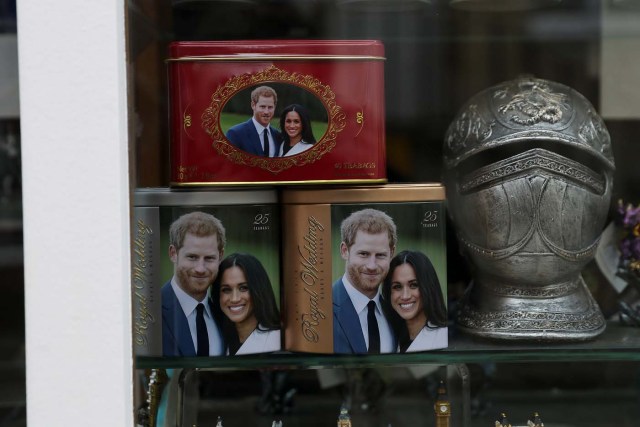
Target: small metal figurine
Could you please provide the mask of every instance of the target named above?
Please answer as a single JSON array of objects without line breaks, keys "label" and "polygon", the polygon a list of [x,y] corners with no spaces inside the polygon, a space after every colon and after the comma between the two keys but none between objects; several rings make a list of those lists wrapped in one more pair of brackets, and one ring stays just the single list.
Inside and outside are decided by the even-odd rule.
[{"label": "small metal figurine", "polygon": [[507,416],[505,413],[501,413],[499,417],[495,422],[495,427],[512,427],[507,418]]},{"label": "small metal figurine", "polygon": [[571,341],[593,339],[605,330],[604,317],[581,276],[581,271],[593,258],[608,215],[615,168],[610,136],[602,119],[587,99],[575,90],[559,83],[526,76],[491,87],[472,97],[457,115],[447,131],[444,147],[444,178],[449,209],[461,248],[473,266],[473,280],[459,304],[458,323],[465,332],[482,337],[508,340]]},{"label": "small metal figurine", "polygon": [[274,420],[272,424],[272,427],[282,427],[283,425],[281,420]]},{"label": "small metal figurine", "polygon": [[449,399],[448,401],[447,391],[443,381],[440,381],[439,387],[438,387],[436,400],[434,406],[435,419],[435,423],[436,427],[449,427],[450,423],[451,409]]},{"label": "small metal figurine", "polygon": [[341,406],[340,414],[337,421],[337,427],[352,427],[352,426],[349,414],[347,409],[343,406],[342,408]]},{"label": "small metal figurine", "polygon": [[619,301],[618,303],[620,323],[627,326],[640,326],[640,307],[632,307],[624,301]]},{"label": "small metal figurine", "polygon": [[217,421],[216,427],[223,427],[222,420],[221,416],[218,416]]},{"label": "small metal figurine", "polygon": [[527,427],[544,427],[544,425],[541,418],[537,412],[535,412],[530,418],[527,423]]},{"label": "small metal figurine", "polygon": [[[526,427],[545,427],[539,415],[536,411],[529,419],[527,422]],[[512,426],[508,420],[505,413],[501,413],[497,420],[495,422],[495,427],[520,427],[518,426]],[[526,426],[521,426],[524,427]]]}]

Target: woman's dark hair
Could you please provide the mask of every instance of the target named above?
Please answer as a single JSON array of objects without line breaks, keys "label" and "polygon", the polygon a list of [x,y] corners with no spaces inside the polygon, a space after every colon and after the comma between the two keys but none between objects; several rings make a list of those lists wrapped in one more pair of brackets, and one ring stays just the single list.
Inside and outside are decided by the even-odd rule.
[{"label": "woman's dark hair", "polygon": [[303,141],[309,144],[314,144],[316,141],[312,131],[310,116],[307,110],[302,105],[296,104],[292,104],[286,107],[285,107],[280,116],[280,128],[283,140],[283,150],[285,154],[289,149],[290,140],[288,135],[285,130],[285,125],[286,115],[290,112],[294,111],[297,112],[301,120],[301,136]]},{"label": "woman's dark hair", "polygon": [[406,250],[399,253],[391,260],[389,271],[383,283],[382,292],[384,310],[387,318],[398,340],[401,352],[405,352],[411,343],[406,322],[391,306],[391,290],[393,273],[398,266],[408,263],[414,270],[427,321],[426,327],[430,328],[447,327],[447,312],[443,295],[436,272],[429,258],[423,252]]},{"label": "woman's dark hair", "polygon": [[235,354],[241,345],[235,324],[229,320],[220,308],[220,290],[222,277],[225,271],[234,266],[240,268],[244,273],[253,304],[253,313],[257,320],[259,330],[275,330],[280,329],[280,316],[270,280],[265,269],[258,259],[252,255],[241,253],[233,253],[225,258],[220,264],[218,274],[212,285],[211,296],[214,316],[219,325],[221,325],[226,346],[230,354]]}]

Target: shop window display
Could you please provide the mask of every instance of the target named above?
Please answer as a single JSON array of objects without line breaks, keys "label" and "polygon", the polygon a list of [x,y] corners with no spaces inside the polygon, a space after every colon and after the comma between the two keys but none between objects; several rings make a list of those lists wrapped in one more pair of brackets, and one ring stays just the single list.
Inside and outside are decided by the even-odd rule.
[{"label": "shop window display", "polygon": [[[639,117],[631,112],[640,102],[634,81],[625,80],[624,68],[635,70],[640,59],[633,47],[640,39],[640,33],[624,23],[631,16],[638,18],[640,12],[626,1],[573,1],[526,2],[482,1],[257,1],[245,2],[219,1],[175,1],[165,5],[130,1],[129,32],[132,84],[132,146],[137,154],[136,187],[169,187],[172,183],[168,116],[170,104],[166,69],[170,42],[244,40],[379,40],[384,46],[384,115],[387,181],[396,184],[442,182],[446,171],[447,129],[455,122],[462,133],[481,135],[497,130],[490,121],[483,127],[455,116],[474,95],[503,82],[530,76],[570,88],[586,99],[610,134],[610,151],[603,154],[616,166],[599,168],[595,157],[566,150],[559,154],[568,159],[549,197],[557,197],[560,188],[577,188],[575,171],[595,171],[579,174],[589,182],[586,194],[606,194],[592,223],[594,231],[584,232],[584,202],[561,203],[566,227],[557,225],[559,217],[546,208],[539,214],[554,231],[547,236],[559,255],[583,246],[594,247],[579,268],[582,278],[581,291],[600,318],[592,333],[575,339],[544,331],[505,342],[483,332],[470,335],[460,328],[460,312],[469,314],[469,296],[463,296],[481,266],[462,255],[464,248],[457,236],[464,229],[476,246],[488,247],[470,222],[481,220],[477,207],[455,207],[457,220],[446,223],[446,291],[449,333],[449,348],[416,354],[351,357],[281,352],[242,360],[189,358],[168,360],[160,357],[139,356],[136,361],[141,389],[149,382],[142,369],[173,369],[174,378],[199,372],[187,389],[175,388],[173,396],[188,425],[215,425],[220,415],[225,426],[236,424],[235,415],[252,413],[262,424],[296,425],[307,414],[306,425],[334,424],[345,402],[353,425],[404,426],[402,399],[414,402],[414,419],[425,425],[438,425],[432,406],[438,401],[438,384],[443,379],[455,398],[450,399],[451,425],[476,426],[507,422],[542,424],[542,420],[570,425],[608,425],[597,414],[585,415],[594,402],[623,405],[606,419],[621,424],[633,422],[626,414],[637,410],[637,393],[639,334],[636,321],[638,298],[630,281],[604,269],[597,253],[599,234],[607,223],[614,223],[619,199],[636,207],[640,181],[633,157],[633,137],[640,130]],[[512,96],[512,104],[503,103],[505,117],[520,114],[528,120],[540,113],[542,125],[559,127],[573,116],[561,109],[542,111],[539,98],[530,97],[531,109]],[[426,365],[454,365],[464,363],[470,377],[456,386],[455,376],[436,368],[417,378],[396,373]],[[488,212],[525,213],[517,204],[500,204],[496,195],[478,198]],[[499,158],[480,156],[478,166],[487,168],[519,154],[512,150]],[[608,259],[615,262],[619,239],[615,233],[608,241]],[[527,271],[526,280],[557,268],[544,264]],[[487,216],[484,224],[497,236],[505,228]],[[536,177],[519,174],[524,186],[537,186]],[[607,58],[624,58],[627,64],[613,67]],[[237,407],[222,398],[224,392],[235,395]],[[448,193],[461,183],[455,179],[445,183]],[[488,183],[475,181],[480,192],[488,193]],[[531,267],[529,252],[516,260]],[[226,379],[214,372],[238,369]],[[514,201],[515,193],[503,190],[504,200]],[[552,116],[560,110],[568,115],[557,121]],[[624,96],[616,95],[617,85],[625,87]],[[383,368],[390,365],[399,367],[390,373]],[[624,115],[615,108],[624,103]],[[494,273],[482,271],[484,279]],[[507,334],[516,327],[506,325]],[[258,370],[247,374],[249,366]]]}]

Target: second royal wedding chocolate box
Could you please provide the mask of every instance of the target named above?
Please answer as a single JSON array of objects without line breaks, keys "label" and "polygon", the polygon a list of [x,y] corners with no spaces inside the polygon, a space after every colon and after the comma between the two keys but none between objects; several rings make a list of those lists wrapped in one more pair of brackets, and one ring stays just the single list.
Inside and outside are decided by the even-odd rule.
[{"label": "second royal wedding chocolate box", "polygon": [[[389,184],[377,186],[359,186],[317,189],[286,189],[281,195],[283,222],[283,310],[285,317],[285,349],[292,351],[331,354],[357,354],[370,353],[371,345],[363,312],[369,298],[377,301],[375,309],[380,337],[380,354],[431,350],[448,347],[446,299],[447,288],[444,197],[444,188],[438,184]],[[407,324],[425,312],[426,326],[415,336],[408,336]]]},{"label": "second royal wedding chocolate box", "polygon": [[[313,183],[386,183],[386,171],[384,91],[384,48],[380,42],[367,40],[252,40],[236,41],[173,42],[167,62],[169,81],[171,148],[171,187],[190,187],[218,185]],[[287,118],[299,122],[296,128],[287,129]],[[263,130],[267,130],[266,147]]]},{"label": "second royal wedding chocolate box", "polygon": [[[443,186],[436,184],[389,184],[377,186],[312,187],[292,187],[279,190],[263,187],[244,188],[228,187],[203,191],[199,189],[140,189],[135,192],[132,231],[132,298],[134,314],[134,355],[146,357],[198,357],[198,343],[195,330],[197,299],[210,305],[203,315],[213,317],[208,356],[227,356],[281,351],[319,353],[368,353],[358,320],[336,313],[337,300],[332,290],[338,286],[345,292],[347,272],[354,271],[372,275],[376,292],[383,293],[383,276],[410,261],[418,280],[440,297],[442,303],[429,319],[431,327],[426,335],[432,342],[426,347],[419,346],[422,339],[415,339],[412,347],[401,337],[405,320],[390,311],[414,305],[428,311],[431,306],[426,296],[408,292],[420,288],[399,276],[397,289],[407,284],[405,294],[378,305],[378,316],[392,317],[398,322],[380,325],[382,353],[431,350],[447,346],[447,330],[441,319],[446,313],[446,260]],[[366,248],[367,236],[380,234],[378,229],[372,229],[343,244],[341,228],[346,219],[364,211],[393,224],[395,239],[392,249],[388,238],[373,253],[375,259],[385,252],[380,268],[375,261],[370,265],[359,260]],[[239,332],[244,321],[252,316],[258,319],[249,340]],[[338,343],[344,332],[359,343]],[[402,254],[410,254],[402,262],[396,259]],[[348,304],[343,300],[343,314]]]}]

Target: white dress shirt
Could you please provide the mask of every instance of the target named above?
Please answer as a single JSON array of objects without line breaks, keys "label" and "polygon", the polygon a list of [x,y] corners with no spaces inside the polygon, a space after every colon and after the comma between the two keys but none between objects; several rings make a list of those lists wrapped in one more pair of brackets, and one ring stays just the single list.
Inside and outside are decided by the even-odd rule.
[{"label": "white dress shirt", "polygon": [[[368,322],[367,320],[369,297],[363,294],[352,285],[345,274],[342,279],[345,288],[358,315],[366,346],[369,347],[368,328]],[[383,314],[380,301],[380,291],[378,288],[378,292],[373,299],[376,305],[375,313],[380,333],[380,349],[381,353],[394,353],[396,350],[393,345],[393,335],[389,324]]]},{"label": "white dress shirt", "polygon": [[181,289],[174,276],[171,280],[171,286],[187,319],[192,339],[197,353],[197,339],[196,318],[197,312],[196,308],[199,303],[204,304],[204,318],[207,329],[209,340],[209,356],[218,356],[223,354],[222,340],[218,328],[212,315],[208,301],[209,297],[209,289],[203,301],[198,301]]}]

